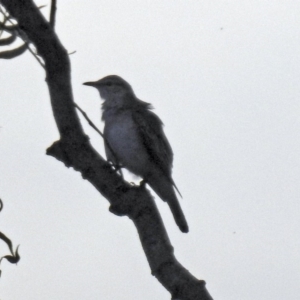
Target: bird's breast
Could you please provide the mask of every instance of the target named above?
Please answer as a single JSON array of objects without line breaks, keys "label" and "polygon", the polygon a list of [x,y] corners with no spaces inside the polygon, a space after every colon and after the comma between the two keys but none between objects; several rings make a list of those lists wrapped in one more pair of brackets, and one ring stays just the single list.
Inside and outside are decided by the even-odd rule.
[{"label": "bird's breast", "polygon": [[[105,125],[104,131],[104,135],[109,145],[113,151],[113,155],[117,156],[117,161],[129,170],[137,175],[144,177],[146,172],[149,159],[148,154],[139,134],[138,127],[134,121],[130,112],[124,112],[106,120]],[[106,152],[108,159],[115,161],[114,157],[112,157],[107,146],[106,148]]]}]

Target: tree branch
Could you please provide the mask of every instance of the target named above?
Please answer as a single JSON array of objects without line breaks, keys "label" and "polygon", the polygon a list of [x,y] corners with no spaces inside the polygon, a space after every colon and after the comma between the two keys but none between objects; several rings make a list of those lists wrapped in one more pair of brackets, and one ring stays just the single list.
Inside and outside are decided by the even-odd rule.
[{"label": "tree branch", "polygon": [[56,4],[57,1],[56,0],[52,0],[51,3],[50,19],[50,25],[54,30],[55,24],[55,23],[56,9],[57,9]]},{"label": "tree branch", "polygon": [[136,227],[152,273],[172,295],[172,299],[189,300],[213,300],[205,288],[205,282],[196,278],[185,269],[175,258],[171,244],[156,206],[149,192],[143,187],[132,186],[123,180],[112,168],[92,147],[87,137],[84,133],[75,110],[71,86],[70,74],[71,72],[69,58],[67,52],[62,45],[50,24],[45,20],[32,0],[0,0],[9,12],[18,22],[19,28],[26,33],[30,41],[35,45],[39,55],[44,59],[46,70],[46,80],[48,85],[53,113],[60,135],[60,139],[47,149],[47,154],[52,156],[63,162],[68,167],[72,167],[81,173],[83,178],[89,181],[111,204],[110,211],[119,216],[126,215],[133,221]]}]

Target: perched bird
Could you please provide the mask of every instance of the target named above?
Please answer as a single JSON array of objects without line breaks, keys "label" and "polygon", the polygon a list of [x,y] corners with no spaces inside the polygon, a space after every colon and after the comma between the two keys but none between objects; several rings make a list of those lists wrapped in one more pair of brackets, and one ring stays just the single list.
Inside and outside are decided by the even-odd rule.
[{"label": "perched bird", "polygon": [[107,159],[126,168],[133,173],[141,177],[157,194],[161,199],[167,202],[172,212],[176,222],[182,232],[188,232],[188,225],[177,198],[174,188],[178,190],[171,176],[173,156],[171,147],[163,131],[163,124],[159,117],[151,111],[152,105],[140,100],[136,97],[130,84],[120,77],[115,75],[111,75],[94,82],[87,82],[83,84],[94,87],[100,92],[100,96],[104,101],[102,105],[102,119],[105,123],[104,132],[104,136],[106,141],[105,148]]}]

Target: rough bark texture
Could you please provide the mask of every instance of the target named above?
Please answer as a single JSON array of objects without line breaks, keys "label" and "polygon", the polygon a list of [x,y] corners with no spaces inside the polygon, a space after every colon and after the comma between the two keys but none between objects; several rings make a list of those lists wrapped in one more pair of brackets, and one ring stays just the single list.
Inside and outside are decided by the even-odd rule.
[{"label": "rough bark texture", "polygon": [[89,181],[111,204],[110,211],[117,215],[127,215],[135,224],[152,273],[171,294],[173,299],[188,300],[213,300],[205,288],[205,282],[196,278],[185,269],[176,259],[173,253],[173,248],[170,242],[158,211],[150,194],[144,187],[134,187],[123,181],[121,177],[113,171],[111,167],[92,147],[83,131],[74,107],[70,77],[71,71],[68,55],[51,26],[45,19],[31,0],[0,0],[2,4],[17,21],[21,30],[25,32],[29,39],[35,46],[39,54],[45,62],[46,78],[50,95],[53,113],[60,135],[60,139],[47,149],[47,154],[52,156],[64,163],[68,167],[72,167],[81,173],[83,178]]}]

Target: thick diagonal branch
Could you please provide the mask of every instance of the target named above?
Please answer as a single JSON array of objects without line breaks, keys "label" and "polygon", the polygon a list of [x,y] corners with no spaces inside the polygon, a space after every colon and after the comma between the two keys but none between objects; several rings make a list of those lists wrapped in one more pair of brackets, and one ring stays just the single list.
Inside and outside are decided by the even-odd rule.
[{"label": "thick diagonal branch", "polygon": [[111,167],[92,147],[84,133],[75,110],[72,93],[70,76],[71,72],[68,55],[51,26],[44,18],[31,0],[1,0],[1,2],[9,12],[18,22],[20,29],[26,33],[30,41],[35,45],[39,55],[44,59],[46,70],[46,79],[49,90],[53,113],[60,135],[60,140],[56,142],[47,150],[47,154],[51,155],[63,162],[66,166],[71,167],[80,172],[84,179],[88,180],[111,204],[110,210],[117,215],[127,215],[135,224],[152,272],[162,284],[172,295],[172,299],[191,300],[212,300],[205,287],[205,282],[194,277],[175,259],[172,248],[158,211],[148,191],[142,187],[133,187],[125,182],[121,178]]}]

